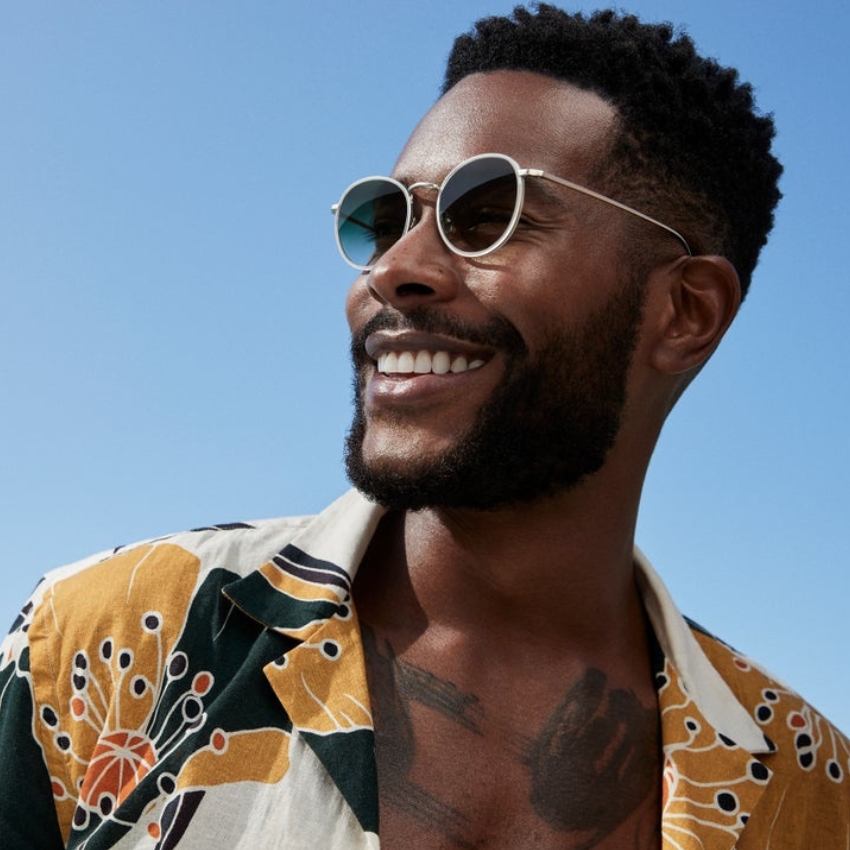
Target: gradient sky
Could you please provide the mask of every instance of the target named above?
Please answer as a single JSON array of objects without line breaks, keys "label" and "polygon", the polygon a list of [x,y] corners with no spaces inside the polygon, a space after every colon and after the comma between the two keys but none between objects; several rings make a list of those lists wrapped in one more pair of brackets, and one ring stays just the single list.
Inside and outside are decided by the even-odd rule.
[{"label": "gradient sky", "polygon": [[[8,624],[43,571],[115,545],[202,524],[317,511],[346,488],[340,449],[351,406],[343,298],[353,275],[335,253],[329,207],[349,181],[389,169],[415,122],[435,99],[450,41],[484,14],[508,12],[513,2],[369,0],[358,2],[46,2],[0,3],[0,378],[4,392],[0,432],[0,622]],[[845,0],[754,2],[746,0],[633,0],[622,5],[647,20],[683,23],[702,51],[736,67],[754,84],[761,109],[775,113],[785,197],[746,304],[724,344],[669,419],[646,484],[637,540],[664,577],[683,611],[790,682],[836,723],[850,730],[850,689],[845,648],[850,637],[848,383],[850,298],[846,270],[849,186],[847,157],[850,6]]]}]

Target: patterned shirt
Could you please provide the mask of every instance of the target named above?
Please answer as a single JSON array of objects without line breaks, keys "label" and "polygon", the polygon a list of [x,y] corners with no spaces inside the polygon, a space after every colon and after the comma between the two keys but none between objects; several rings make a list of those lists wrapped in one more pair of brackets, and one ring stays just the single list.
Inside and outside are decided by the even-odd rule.
[{"label": "patterned shirt", "polygon": [[[352,490],[318,516],[208,527],[119,549],[51,573],[39,587],[0,648],[0,845],[8,850],[74,848],[292,850],[378,848],[378,799],[372,718],[360,631],[350,592],[354,575],[383,511]],[[657,677],[664,764],[662,828],[664,850],[831,850],[850,846],[850,742],[801,699],[743,656],[683,619],[644,557],[636,551],[637,581],[664,660]]]}]

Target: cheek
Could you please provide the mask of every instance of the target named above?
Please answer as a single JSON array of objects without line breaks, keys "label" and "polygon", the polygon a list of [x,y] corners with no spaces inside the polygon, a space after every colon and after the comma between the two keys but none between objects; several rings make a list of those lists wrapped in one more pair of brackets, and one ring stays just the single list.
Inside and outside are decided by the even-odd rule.
[{"label": "cheek", "polygon": [[485,271],[469,279],[468,284],[475,297],[488,312],[496,314],[512,324],[531,348],[535,340],[548,330],[571,323],[571,318],[579,309],[580,292],[574,282],[557,267],[540,259],[525,257],[506,257],[497,269],[494,263]]},{"label": "cheek", "polygon": [[537,335],[546,330],[563,331],[581,322],[583,317],[594,313],[603,307],[621,285],[617,270],[610,258],[603,261],[592,252],[526,252],[505,258],[504,266],[498,269],[490,268],[488,274],[482,274],[479,283],[472,283],[477,297],[487,308],[500,314],[514,325],[528,343],[532,343]]}]

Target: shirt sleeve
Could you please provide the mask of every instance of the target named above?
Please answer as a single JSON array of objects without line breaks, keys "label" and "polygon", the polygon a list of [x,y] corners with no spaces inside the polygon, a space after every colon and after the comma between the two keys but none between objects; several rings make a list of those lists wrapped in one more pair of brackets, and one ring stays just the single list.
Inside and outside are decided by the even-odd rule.
[{"label": "shirt sleeve", "polygon": [[59,850],[65,846],[60,830],[53,798],[53,788],[41,747],[34,734],[35,712],[27,635],[29,604],[0,646],[0,846],[9,850]]}]

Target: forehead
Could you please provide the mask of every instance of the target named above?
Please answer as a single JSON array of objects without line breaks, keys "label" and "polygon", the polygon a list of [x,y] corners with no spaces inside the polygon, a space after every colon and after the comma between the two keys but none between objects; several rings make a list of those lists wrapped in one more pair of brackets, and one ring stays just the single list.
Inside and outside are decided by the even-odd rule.
[{"label": "forehead", "polygon": [[527,71],[497,71],[468,76],[459,82],[426,113],[403,149],[394,173],[402,178],[438,180],[461,160],[480,153],[497,152],[511,155],[524,167],[537,167],[577,180],[590,171],[606,154],[616,114],[615,108],[597,95],[564,82]]}]

